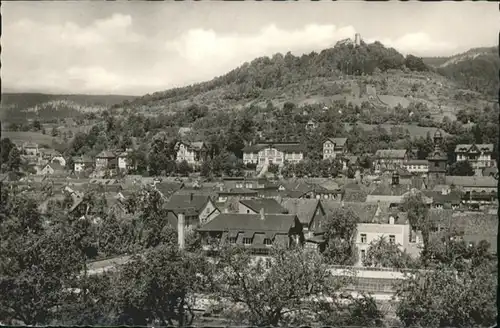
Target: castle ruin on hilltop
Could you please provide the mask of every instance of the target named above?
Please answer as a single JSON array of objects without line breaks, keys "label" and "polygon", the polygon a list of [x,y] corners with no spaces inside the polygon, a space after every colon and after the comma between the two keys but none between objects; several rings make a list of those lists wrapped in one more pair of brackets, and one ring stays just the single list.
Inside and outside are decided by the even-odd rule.
[{"label": "castle ruin on hilltop", "polygon": [[356,33],[355,36],[354,40],[350,38],[348,38],[341,40],[336,43],[336,47],[338,45],[349,45],[360,46],[362,41],[362,39],[360,33]]}]

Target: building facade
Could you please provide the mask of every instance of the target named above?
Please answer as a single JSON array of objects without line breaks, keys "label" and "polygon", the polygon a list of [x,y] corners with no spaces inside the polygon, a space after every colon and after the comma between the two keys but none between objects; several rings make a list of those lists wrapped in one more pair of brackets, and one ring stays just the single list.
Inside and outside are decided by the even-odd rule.
[{"label": "building facade", "polygon": [[403,167],[403,163],[408,160],[409,155],[407,151],[403,149],[382,149],[377,151],[375,154],[375,158],[374,167],[376,172],[379,172],[387,170],[394,170]]},{"label": "building facade", "polygon": [[455,149],[456,161],[468,161],[471,165],[473,169],[477,170],[481,170],[485,168],[491,167],[495,167],[496,165],[495,159],[492,156],[494,147],[493,144],[458,144]]},{"label": "building facade", "polygon": [[179,162],[185,161],[191,165],[199,165],[204,160],[206,153],[206,145],[202,142],[193,142],[189,143],[185,142],[179,142],[175,145],[176,155],[176,161]]},{"label": "building facade", "polygon": [[345,154],[347,151],[347,138],[329,138],[323,142],[323,159],[335,159],[337,156]]},{"label": "building facade", "polygon": [[271,164],[282,166],[286,162],[293,163],[297,163],[303,160],[304,156],[303,148],[299,143],[291,142],[289,143],[263,143],[245,147],[243,150],[243,160],[244,164],[256,164],[258,168],[266,165],[273,165]]},{"label": "building facade", "polygon": [[411,159],[406,161],[403,164],[403,168],[407,170],[408,172],[416,174],[427,174],[429,170],[429,164],[428,160]]}]

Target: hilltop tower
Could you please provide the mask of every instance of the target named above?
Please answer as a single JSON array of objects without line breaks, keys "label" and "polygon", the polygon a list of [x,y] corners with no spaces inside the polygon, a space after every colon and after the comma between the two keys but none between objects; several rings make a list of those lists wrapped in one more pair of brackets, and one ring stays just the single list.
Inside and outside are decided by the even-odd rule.
[{"label": "hilltop tower", "polygon": [[447,157],[445,152],[441,150],[442,140],[442,133],[438,129],[434,135],[434,150],[429,154],[428,159],[429,163],[428,180],[428,186],[431,188],[437,185],[441,184],[445,184],[446,177],[447,161]]},{"label": "hilltop tower", "polygon": [[360,46],[361,44],[361,37],[360,33],[356,33],[355,36],[355,46]]}]

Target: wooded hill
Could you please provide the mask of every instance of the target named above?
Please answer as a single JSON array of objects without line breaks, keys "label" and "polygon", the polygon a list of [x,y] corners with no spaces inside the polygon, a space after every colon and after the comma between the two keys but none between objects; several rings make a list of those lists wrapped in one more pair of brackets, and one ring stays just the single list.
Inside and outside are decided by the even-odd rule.
[{"label": "wooded hill", "polygon": [[[114,106],[116,108],[126,108],[146,112],[168,112],[181,110],[193,104],[205,105],[213,109],[233,109],[255,104],[265,106],[270,100],[275,106],[290,101],[298,104],[317,103],[328,103],[342,100],[359,105],[362,101],[369,100],[361,95],[352,95],[357,84],[361,86],[371,85],[377,94],[399,97],[409,97],[416,101],[421,101],[431,108],[443,105],[455,108],[461,104],[453,102],[459,88],[469,85],[473,90],[484,91],[481,86],[488,83],[482,81],[484,63],[470,65],[470,61],[481,60],[481,56],[452,63],[441,69],[427,64],[420,58],[410,55],[405,57],[394,49],[384,47],[379,41],[371,44],[362,43],[359,47],[349,44],[341,44],[318,53],[314,52],[300,56],[293,56],[289,51],[286,55],[276,54],[271,57],[260,57],[210,81],[154,93]],[[397,102],[403,105],[409,102],[402,99],[388,103],[383,101],[378,105],[390,107]],[[475,79],[465,80],[459,73],[463,71]],[[485,80],[494,81],[494,76],[485,75]],[[467,72],[467,65],[472,67]],[[477,99],[483,97],[476,94]]]}]

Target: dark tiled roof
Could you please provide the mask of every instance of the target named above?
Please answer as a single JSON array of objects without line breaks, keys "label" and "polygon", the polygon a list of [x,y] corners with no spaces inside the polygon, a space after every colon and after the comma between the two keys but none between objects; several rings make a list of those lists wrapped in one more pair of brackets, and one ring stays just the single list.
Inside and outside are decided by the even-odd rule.
[{"label": "dark tiled roof", "polygon": [[344,146],[347,141],[347,138],[329,138],[324,141],[329,141],[333,143],[337,146]]},{"label": "dark tiled roof", "polygon": [[296,221],[296,216],[288,214],[266,214],[264,220],[261,219],[260,214],[244,214],[222,213],[201,227],[198,231],[219,231],[248,232],[246,231],[260,232],[288,233],[293,226],[294,228]]},{"label": "dark tiled roof", "polygon": [[367,198],[368,194],[364,191],[362,190],[348,189],[347,189],[343,191],[342,201],[347,202],[365,202]]},{"label": "dark tiled roof", "polygon": [[183,188],[183,183],[173,182],[160,182],[155,184],[155,188],[165,197],[169,197],[178,191]]},{"label": "dark tiled roof", "polygon": [[287,210],[280,205],[275,199],[271,199],[260,198],[256,199],[246,200],[242,200],[239,202],[248,207],[256,212],[259,212],[262,208],[264,211],[264,213],[274,213],[278,214],[280,213],[284,214]]},{"label": "dark tiled roof", "polygon": [[321,202],[316,199],[305,199],[289,198],[285,198],[281,200],[281,205],[291,214],[297,215],[298,219],[302,224],[309,225],[315,213],[316,209]]},{"label": "dark tiled roof", "polygon": [[370,193],[371,195],[392,196],[401,196],[403,195],[410,190],[410,185],[404,185],[400,184],[396,185],[381,183]]},{"label": "dark tiled roof", "polygon": [[433,199],[433,203],[444,204],[459,204],[461,200],[461,195],[459,192],[455,191],[451,191],[449,194],[443,195],[442,192],[425,190],[423,193],[426,196]]},{"label": "dark tiled roof", "polygon": [[466,187],[486,187],[490,188],[497,187],[498,181],[492,177],[488,176],[484,177],[476,176],[446,176],[446,184],[451,185]]},{"label": "dark tiled roof", "polygon": [[337,210],[341,210],[343,208],[347,210],[351,210],[359,219],[361,223],[369,223],[373,222],[374,217],[377,210],[377,204],[358,202],[342,202],[344,203],[328,200],[323,200],[322,203],[327,214],[328,215],[333,215]]},{"label": "dark tiled roof", "polygon": [[183,212],[187,210],[193,210],[198,213],[202,210],[209,200],[209,196],[190,195],[186,195],[174,194],[170,199],[164,206],[165,209],[170,210],[176,212]]}]

